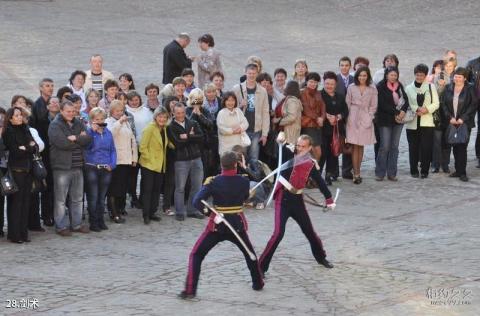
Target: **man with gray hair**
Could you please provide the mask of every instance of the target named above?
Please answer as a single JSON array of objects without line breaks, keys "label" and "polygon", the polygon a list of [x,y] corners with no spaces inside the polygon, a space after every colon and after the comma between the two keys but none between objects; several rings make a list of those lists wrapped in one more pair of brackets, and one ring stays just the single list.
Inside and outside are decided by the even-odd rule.
[{"label": "man with gray hair", "polygon": [[192,67],[192,62],[194,57],[187,56],[184,50],[190,43],[190,36],[186,33],[180,33],[175,40],[170,43],[164,47],[163,54],[163,76],[162,83],[167,84],[171,83],[174,78],[181,76],[183,69]]},{"label": "man with gray hair", "polygon": [[90,70],[86,71],[86,77],[83,89],[86,91],[91,88],[98,91],[102,99],[104,96],[104,85],[107,80],[113,80],[115,79],[112,73],[108,71],[103,69],[103,57],[99,54],[93,54],[90,59]]},{"label": "man with gray hair", "polygon": [[[51,123],[48,130],[48,136],[50,144],[50,161],[53,172],[54,192],[54,215],[56,230],[59,235],[64,236],[71,236],[70,225],[73,232],[88,233],[88,227],[82,225],[82,202],[84,189],[83,180],[84,152],[85,148],[91,143],[92,139],[86,132],[85,126],[79,119],[75,117],[76,113],[75,107],[71,101],[63,101],[60,106],[60,112]],[[67,201],[67,197],[69,199],[68,210],[71,216],[71,221],[69,224],[69,216],[66,209]]]}]

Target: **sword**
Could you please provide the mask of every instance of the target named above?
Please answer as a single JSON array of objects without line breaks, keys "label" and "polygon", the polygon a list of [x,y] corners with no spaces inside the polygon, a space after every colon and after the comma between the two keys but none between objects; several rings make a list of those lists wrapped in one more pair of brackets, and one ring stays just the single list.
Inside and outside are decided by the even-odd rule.
[{"label": "sword", "polygon": [[338,189],[337,187],[336,192],[334,199],[334,203],[333,207],[328,207],[323,203],[318,203],[313,197],[306,193],[303,193],[305,198],[306,198],[305,201],[306,202],[312,205],[317,206],[322,208],[324,212],[327,212],[328,210],[332,210],[334,209],[336,205],[336,201],[338,200],[339,195],[341,191],[339,187]]},{"label": "sword", "polygon": [[257,258],[255,254],[249,249],[243,240],[238,234],[237,232],[225,218],[223,213],[218,212],[215,208],[209,205],[205,200],[201,200],[202,204],[216,215],[214,219],[215,224],[218,224],[223,222],[230,230],[237,239],[248,254],[251,260],[253,261],[257,260]]},{"label": "sword", "polygon": [[282,143],[278,142],[278,147],[279,151],[278,156],[278,165],[275,182],[271,191],[270,196],[265,205],[266,208],[269,205],[273,198],[273,196],[275,192],[278,185],[279,180],[281,171],[282,159],[282,151],[283,153]]}]

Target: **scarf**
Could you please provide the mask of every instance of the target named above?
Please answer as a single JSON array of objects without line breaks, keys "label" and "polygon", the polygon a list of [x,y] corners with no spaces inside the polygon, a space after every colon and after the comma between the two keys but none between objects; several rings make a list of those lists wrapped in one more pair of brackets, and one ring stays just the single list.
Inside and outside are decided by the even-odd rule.
[{"label": "scarf", "polygon": [[398,81],[394,83],[387,81],[387,88],[391,91],[392,91],[393,98],[395,105],[398,105],[400,97],[396,91],[398,90],[399,85]]}]

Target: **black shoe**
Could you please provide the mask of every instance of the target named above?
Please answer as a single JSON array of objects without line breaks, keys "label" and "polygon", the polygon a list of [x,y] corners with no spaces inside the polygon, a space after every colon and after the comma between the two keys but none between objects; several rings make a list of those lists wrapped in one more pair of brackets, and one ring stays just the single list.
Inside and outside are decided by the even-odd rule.
[{"label": "black shoe", "polygon": [[185,216],[181,214],[176,214],[175,217],[176,220],[179,221],[183,221],[185,220]]},{"label": "black shoe", "polygon": [[44,225],[50,227],[54,226],[54,220],[50,218],[45,219],[43,221]]},{"label": "black shoe", "polygon": [[450,171],[449,167],[445,167],[447,168],[442,168],[444,173],[450,173]]},{"label": "black shoe", "polygon": [[120,214],[124,216],[129,214],[127,212],[125,209],[121,209],[123,210],[120,210]]},{"label": "black shoe", "polygon": [[419,174],[417,173],[413,173],[410,175],[414,178],[419,178]]},{"label": "black shoe", "polygon": [[28,238],[27,238],[22,241],[28,243],[32,241]]},{"label": "black shoe", "polygon": [[362,182],[362,178],[359,176],[354,176],[353,179],[353,183],[356,184],[361,184]]},{"label": "black shoe", "polygon": [[106,223],[105,222],[101,222],[98,226],[101,230],[108,230],[108,226],[104,224]]},{"label": "black shoe", "polygon": [[19,244],[23,244],[24,241],[20,240],[10,240],[10,242]]},{"label": "black shoe", "polygon": [[428,174],[426,174],[422,173],[420,177],[421,179],[425,179],[428,178]]},{"label": "black shoe", "polygon": [[353,175],[351,174],[343,174],[342,177],[343,179],[347,179],[352,180],[353,179]]},{"label": "black shoe", "polygon": [[326,184],[330,186],[331,184],[332,186],[332,177],[328,176],[326,176],[325,180]]},{"label": "black shoe", "polygon": [[4,233],[3,230],[0,230],[0,237],[4,237]]},{"label": "black shoe", "polygon": [[464,182],[468,182],[469,180],[469,178],[465,175],[461,175],[459,178],[460,180]]},{"label": "black shoe", "polygon": [[90,231],[96,232],[100,232],[103,230],[99,229],[101,228],[95,225],[90,225]]},{"label": "black shoe", "polygon": [[439,171],[439,168],[435,168],[432,170],[432,173],[436,174],[434,173],[439,173],[440,169]]},{"label": "black shoe", "polygon": [[252,287],[253,290],[258,291],[262,290],[264,286],[264,282],[262,281],[261,283],[257,282],[253,282]]},{"label": "black shoe", "polygon": [[144,223],[145,225],[149,225],[151,220],[149,219],[151,218],[145,217],[144,218]]},{"label": "black shoe", "polygon": [[325,259],[323,259],[318,263],[324,266],[326,268],[330,269],[334,267],[328,260],[324,258]]},{"label": "black shoe", "polygon": [[116,216],[112,218],[112,221],[119,224],[125,223],[125,219],[119,216]]},{"label": "black shoe", "polygon": [[187,214],[187,217],[192,218],[200,219],[204,219],[205,217],[204,215],[199,212],[196,212],[192,214]]},{"label": "black shoe", "polygon": [[456,178],[461,176],[456,172],[454,172],[450,174],[449,177]]},{"label": "black shoe", "polygon": [[186,291],[182,291],[178,296],[180,299],[184,299],[184,300],[188,299],[192,299],[195,298],[196,295],[192,293],[187,293]]},{"label": "black shoe", "polygon": [[161,217],[160,217],[157,215],[151,215],[150,218],[150,220],[155,221],[161,221]]}]

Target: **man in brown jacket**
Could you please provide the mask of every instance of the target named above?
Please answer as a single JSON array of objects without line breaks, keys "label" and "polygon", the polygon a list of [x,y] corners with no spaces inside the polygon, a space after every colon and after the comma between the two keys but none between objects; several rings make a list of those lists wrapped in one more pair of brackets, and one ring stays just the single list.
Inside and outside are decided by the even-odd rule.
[{"label": "man in brown jacket", "polygon": [[242,109],[249,124],[247,131],[247,133],[251,140],[251,145],[249,148],[249,157],[258,160],[260,148],[259,145],[260,141],[264,147],[265,146],[270,125],[270,121],[268,97],[266,90],[259,84],[257,84],[256,79],[258,72],[258,66],[254,64],[248,64],[245,68],[246,81],[233,87],[233,90],[237,98],[240,108]]}]

